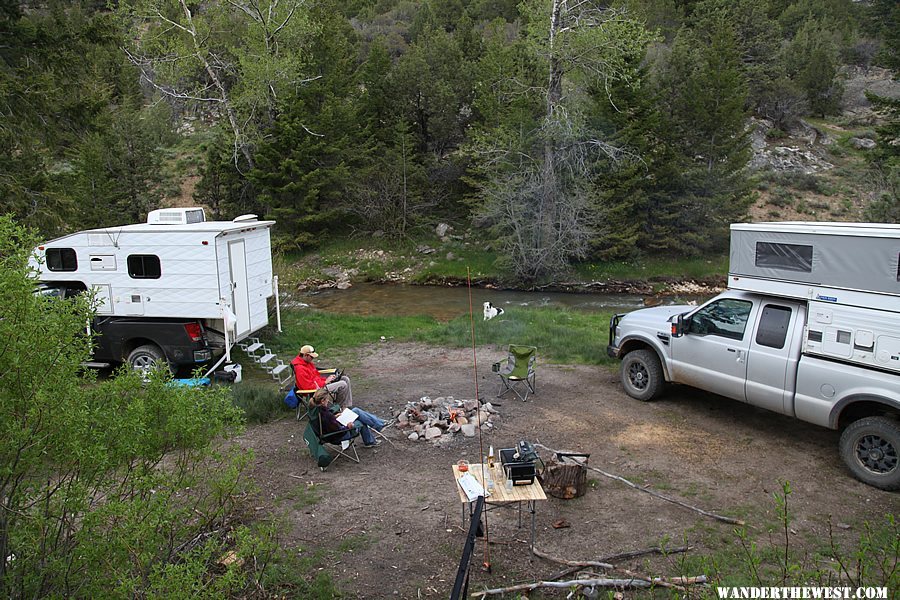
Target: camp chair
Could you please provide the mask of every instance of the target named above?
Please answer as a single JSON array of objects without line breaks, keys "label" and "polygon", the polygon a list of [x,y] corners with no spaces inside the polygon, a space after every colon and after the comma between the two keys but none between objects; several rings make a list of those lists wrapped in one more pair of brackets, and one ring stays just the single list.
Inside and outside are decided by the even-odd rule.
[{"label": "camp chair", "polygon": [[537,348],[532,346],[524,346],[509,344],[508,349],[508,357],[492,365],[492,370],[498,374],[501,380],[502,386],[497,396],[499,398],[510,392],[526,402],[529,393],[535,393],[535,373],[534,366]]},{"label": "camp chair", "polygon": [[[299,421],[307,416],[307,410],[310,400],[317,389],[305,390],[300,390],[294,385],[294,392],[299,401],[297,407],[297,420]],[[330,375],[335,373],[337,369],[333,368],[329,368],[325,369],[317,369],[320,375],[327,378]],[[332,401],[336,400],[333,394],[329,391]]]},{"label": "camp chair", "polygon": [[349,432],[344,431],[322,434],[321,429],[320,407],[314,406],[308,409],[307,417],[309,422],[304,432],[304,440],[312,455],[316,460],[319,467],[323,471],[340,457],[344,457],[356,463],[360,462],[355,443],[360,434],[359,428],[354,428],[349,431],[350,437],[344,440],[341,439]]}]

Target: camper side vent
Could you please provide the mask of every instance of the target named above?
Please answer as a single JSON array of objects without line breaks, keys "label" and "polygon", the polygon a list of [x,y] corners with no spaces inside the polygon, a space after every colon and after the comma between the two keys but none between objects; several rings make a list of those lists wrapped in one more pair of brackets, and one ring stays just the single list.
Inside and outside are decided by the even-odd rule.
[{"label": "camper side vent", "polygon": [[160,209],[154,210],[148,213],[147,223],[155,225],[184,225],[205,222],[205,214],[202,208],[197,207],[195,208],[180,208]]}]

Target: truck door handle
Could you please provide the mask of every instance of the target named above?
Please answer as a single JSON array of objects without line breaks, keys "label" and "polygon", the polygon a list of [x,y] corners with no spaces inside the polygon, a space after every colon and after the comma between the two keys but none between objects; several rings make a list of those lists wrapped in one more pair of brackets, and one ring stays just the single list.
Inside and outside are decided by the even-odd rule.
[{"label": "truck door handle", "polygon": [[731,348],[727,348],[728,353],[729,352],[735,353],[737,354],[736,358],[736,362],[741,363],[745,362],[744,361],[744,351],[739,349]]}]

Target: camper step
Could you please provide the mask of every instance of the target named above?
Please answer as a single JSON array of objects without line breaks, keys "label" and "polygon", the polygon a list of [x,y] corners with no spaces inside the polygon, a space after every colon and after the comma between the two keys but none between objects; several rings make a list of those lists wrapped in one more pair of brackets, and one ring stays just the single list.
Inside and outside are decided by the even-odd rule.
[{"label": "camper step", "polygon": [[255,352],[261,348],[263,348],[263,344],[259,342],[256,342],[251,344],[244,349],[247,354],[251,354]]},{"label": "camper step", "polygon": [[268,362],[274,358],[276,358],[276,355],[271,353],[267,353],[260,357],[257,362],[260,364],[264,364]]},{"label": "camper step", "polygon": [[273,368],[271,372],[273,376],[277,376],[281,374],[283,371],[289,368],[289,365],[281,364]]}]

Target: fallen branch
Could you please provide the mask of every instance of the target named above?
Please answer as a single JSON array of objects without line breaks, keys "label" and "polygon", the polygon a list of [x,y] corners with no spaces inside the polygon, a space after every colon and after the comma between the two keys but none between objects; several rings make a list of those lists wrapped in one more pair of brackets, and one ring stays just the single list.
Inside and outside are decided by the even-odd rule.
[{"label": "fallen branch", "polygon": [[608,563],[595,561],[574,561],[560,558],[547,554],[535,547],[533,550],[534,555],[556,563],[572,567],[593,567],[603,569],[613,569],[614,565]]},{"label": "fallen branch", "polygon": [[667,548],[657,547],[634,551],[625,552],[600,558],[599,560],[603,562],[612,562],[620,560],[628,559],[649,554],[667,554],[665,555],[689,552],[694,547],[686,546],[675,548]]},{"label": "fallen branch", "polygon": [[[649,588],[662,585],[662,583],[673,583],[657,577],[651,581],[633,578],[624,579],[594,578],[592,579],[580,579],[564,581],[542,581],[499,588],[490,589],[473,592],[470,597],[484,597],[490,595],[497,595],[520,591],[532,591],[539,588],[566,588],[574,586],[628,589],[639,588]],[[706,576],[676,578],[681,585],[705,584],[707,580]]]},{"label": "fallen branch", "polygon": [[[611,563],[615,561],[629,559],[649,554],[674,554],[688,552],[694,548],[688,546],[677,547],[672,549],[657,547],[620,553],[600,558],[595,564]],[[583,565],[577,561],[565,561],[562,563],[567,565],[571,562],[571,566],[548,577],[547,580],[557,580],[563,577],[569,576],[581,570]],[[554,561],[554,557],[544,556],[549,560]],[[535,555],[542,556],[540,555],[535,548]]]},{"label": "fallen branch", "polygon": [[[597,472],[604,476],[621,482],[635,489],[649,494],[655,497],[699,513],[705,516],[724,522],[741,526],[746,523],[742,520],[724,516],[709,512],[646,488],[644,488],[624,478],[604,471],[595,467],[585,465],[587,469]],[[553,453],[561,452],[545,446],[539,443],[535,443],[534,445]]]}]

